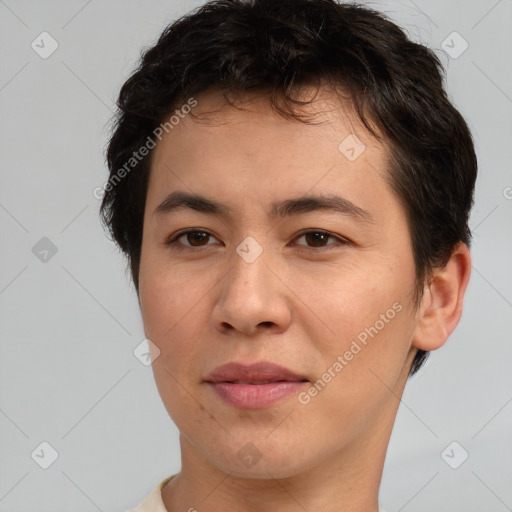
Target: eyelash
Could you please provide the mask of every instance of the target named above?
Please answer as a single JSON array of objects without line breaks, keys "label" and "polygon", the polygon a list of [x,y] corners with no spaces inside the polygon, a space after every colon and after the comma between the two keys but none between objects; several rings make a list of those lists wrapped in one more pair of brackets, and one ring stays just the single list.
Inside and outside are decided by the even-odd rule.
[{"label": "eyelash", "polygon": [[[212,244],[209,244],[195,247],[182,244],[177,240],[190,233],[202,233],[214,238],[212,234],[207,231],[199,229],[189,229],[187,230],[181,231],[174,235],[163,244],[167,246],[171,246],[174,250],[200,250]],[[308,234],[313,233],[325,235],[338,241],[336,244],[329,244],[326,246],[318,247],[302,246],[311,249],[315,252],[322,252],[328,250],[332,250],[328,247],[333,246],[337,247],[349,245],[351,242],[348,240],[324,230],[314,229],[309,229],[299,233],[296,238],[300,238]]]}]

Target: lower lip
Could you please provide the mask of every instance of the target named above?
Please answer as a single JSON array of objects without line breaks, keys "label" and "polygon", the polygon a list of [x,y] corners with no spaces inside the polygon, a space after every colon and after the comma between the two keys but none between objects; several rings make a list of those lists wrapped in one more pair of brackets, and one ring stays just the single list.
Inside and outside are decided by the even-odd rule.
[{"label": "lower lip", "polygon": [[221,399],[232,406],[240,408],[252,409],[263,408],[272,405],[280,399],[297,392],[303,386],[308,382],[278,382],[262,384],[237,384],[224,382],[216,383],[208,383]]}]

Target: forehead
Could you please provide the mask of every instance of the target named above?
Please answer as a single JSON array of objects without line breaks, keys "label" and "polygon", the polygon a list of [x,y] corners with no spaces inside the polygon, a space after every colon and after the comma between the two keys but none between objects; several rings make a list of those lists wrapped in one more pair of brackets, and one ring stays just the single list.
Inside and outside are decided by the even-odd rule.
[{"label": "forehead", "polygon": [[284,130],[308,131],[311,127],[321,125],[330,126],[343,124],[350,128],[353,133],[358,132],[370,135],[359,118],[352,102],[349,98],[349,93],[340,87],[335,88],[327,85],[315,86],[302,86],[287,103],[281,95],[277,93],[272,100],[268,91],[234,93],[225,91],[217,87],[213,87],[203,92],[195,98],[196,104],[189,117],[196,123],[196,129],[202,126],[211,127],[220,127],[226,124],[247,122],[259,124],[263,123]]},{"label": "forehead", "polygon": [[[272,103],[268,92],[243,93],[235,96],[216,87],[205,91],[194,98],[183,99],[182,106],[176,106],[162,122],[161,127],[172,117],[172,126],[168,123],[162,138],[153,152],[153,162],[158,159],[162,152],[168,153],[170,148],[176,153],[194,138],[202,137],[202,140],[227,137],[240,139],[245,135],[244,146],[250,146],[251,141],[265,140],[267,144],[278,135],[279,142],[286,142],[288,146],[298,145],[305,139],[330,139],[330,145],[341,152],[340,145],[348,135],[352,135],[363,141],[366,147],[380,148],[384,152],[388,151],[386,145],[376,140],[364,126],[346,92],[342,89],[324,86],[316,87],[303,87],[292,98],[303,103],[299,106],[286,104],[278,94]],[[200,154],[201,147],[193,147],[195,154]],[[372,122],[372,128],[381,136],[378,129]],[[195,102],[193,108],[188,107],[191,99]],[[278,108],[283,108],[286,114],[279,113]],[[263,131],[267,132],[271,137],[264,137]],[[261,152],[272,149],[260,147]],[[227,138],[223,146],[230,145]],[[345,157],[355,156],[345,152]],[[174,115],[181,111],[181,116]]]},{"label": "forehead", "polygon": [[305,89],[295,98],[311,102],[297,112],[307,117],[308,122],[282,117],[272,107],[268,94],[252,94],[234,99],[234,106],[229,104],[219,89],[212,89],[195,97],[196,106],[165,134],[153,151],[148,202],[153,203],[167,193],[179,189],[203,195],[213,195],[226,198],[228,203],[234,199],[234,194],[250,195],[266,200],[302,195],[309,191],[320,193],[340,188],[350,191],[357,184],[369,193],[377,186],[384,186],[383,174],[387,168],[387,150],[364,127],[350,102],[328,89]]}]

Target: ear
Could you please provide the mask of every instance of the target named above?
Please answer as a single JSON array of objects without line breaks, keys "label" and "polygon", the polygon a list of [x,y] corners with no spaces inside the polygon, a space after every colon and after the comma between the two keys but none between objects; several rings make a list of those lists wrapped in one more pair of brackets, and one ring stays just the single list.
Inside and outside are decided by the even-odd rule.
[{"label": "ear", "polygon": [[417,312],[417,322],[413,337],[412,346],[427,351],[436,350],[444,344],[459,322],[462,312],[464,295],[469,281],[471,270],[471,257],[467,245],[461,242],[453,250],[449,260],[444,268],[434,270],[429,283],[425,287],[423,296]]}]

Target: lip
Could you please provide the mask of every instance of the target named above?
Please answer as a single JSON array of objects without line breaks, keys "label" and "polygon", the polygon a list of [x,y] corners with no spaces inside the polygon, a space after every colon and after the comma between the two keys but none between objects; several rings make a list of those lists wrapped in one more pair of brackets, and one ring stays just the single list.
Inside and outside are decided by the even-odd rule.
[{"label": "lip", "polygon": [[263,361],[249,365],[233,362],[222,365],[209,374],[205,380],[222,400],[228,404],[237,408],[256,409],[270,406],[279,400],[297,391],[308,382],[306,377],[277,364]]}]

